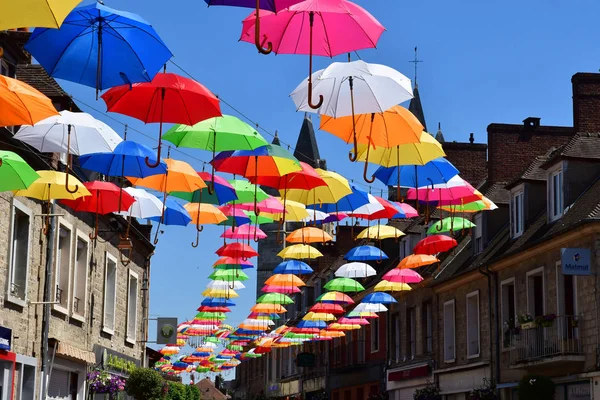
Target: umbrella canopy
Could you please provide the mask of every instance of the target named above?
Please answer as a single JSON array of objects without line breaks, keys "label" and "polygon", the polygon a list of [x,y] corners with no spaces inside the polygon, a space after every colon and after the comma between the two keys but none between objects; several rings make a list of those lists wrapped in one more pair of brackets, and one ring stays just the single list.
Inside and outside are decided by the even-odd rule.
[{"label": "umbrella canopy", "polygon": [[269,293],[282,293],[286,294],[299,293],[302,291],[298,288],[299,287],[293,286],[269,285],[265,285],[261,290],[262,292]]},{"label": "umbrella canopy", "polygon": [[67,177],[65,173],[49,170],[50,171],[43,170],[38,172],[39,178],[32,183],[27,189],[19,190],[15,191],[15,196],[21,196],[33,198],[45,201],[56,199],[67,199],[74,200],[86,196],[92,195],[88,190],[78,179],[71,175],[69,179],[72,184],[76,185],[77,189],[74,193],[69,192],[66,187]]},{"label": "umbrella canopy", "polygon": [[169,194],[172,196],[177,197],[190,202],[201,203],[206,203],[216,205],[220,205],[238,199],[234,188],[227,180],[219,176],[214,176],[207,172],[198,172],[198,174],[205,183],[210,183],[212,188],[213,193],[210,192],[208,188],[200,189],[193,192],[173,192]]},{"label": "umbrella canopy", "polygon": [[314,302],[330,303],[335,304],[353,304],[354,302],[351,297],[343,293],[335,291],[332,291],[321,294]]},{"label": "umbrella canopy", "polygon": [[246,259],[242,258],[225,257],[221,257],[212,265],[216,269],[249,269],[253,268],[252,263]]},{"label": "umbrella canopy", "polygon": [[[465,204],[455,205],[449,205],[439,206],[439,209],[452,213],[476,213],[482,211],[489,210],[493,210],[498,208],[496,204],[484,196],[481,196],[481,200],[473,201]],[[477,191],[474,193],[478,194]]]},{"label": "umbrella canopy", "polygon": [[409,165],[423,165],[435,159],[446,156],[441,144],[431,135],[426,132],[422,132],[418,142],[399,145],[389,148],[379,146],[375,148],[366,144],[359,144],[357,161],[366,161],[367,152],[369,152],[369,161],[384,167],[389,167]]},{"label": "umbrella canopy", "polygon": [[93,87],[98,90],[102,90],[119,85],[150,81],[170,58],[172,54],[149,23],[137,15],[109,8],[100,3],[78,7],[66,17],[60,29],[35,29],[25,47],[51,76]]},{"label": "umbrella canopy", "polygon": [[296,201],[306,205],[310,205],[324,203],[336,203],[343,197],[352,193],[349,185],[347,179],[336,173],[331,171],[327,171],[320,169],[316,169],[316,171],[326,184],[325,186],[319,186],[307,190],[303,189],[294,189],[280,190],[281,195],[289,200]]},{"label": "umbrella canopy", "polygon": [[13,152],[0,150],[0,192],[5,191],[26,189],[35,181],[41,176],[34,170],[17,154]]},{"label": "umbrella canopy", "polygon": [[231,239],[247,239],[254,238],[255,240],[262,239],[266,238],[267,236],[262,230],[254,226],[248,225],[243,225],[233,228],[228,228],[221,236],[222,238]]},{"label": "umbrella canopy", "polygon": [[408,284],[400,282],[399,282],[382,281],[375,285],[375,286],[373,290],[376,292],[380,291],[385,292],[407,291],[411,290],[411,288]]},{"label": "umbrella canopy", "polygon": [[283,304],[293,304],[294,300],[288,296],[284,294],[276,293],[270,293],[260,296],[256,301],[256,303],[262,303]]},{"label": "umbrella canopy", "polygon": [[218,154],[211,162],[217,171],[240,175],[245,177],[258,176],[274,176],[278,177],[290,173],[302,170],[298,160],[290,153],[282,147],[274,144],[271,144],[251,150],[247,150],[225,151]]},{"label": "umbrella canopy", "polygon": [[287,259],[287,258],[294,259],[312,259],[317,258],[323,256],[323,255],[320,251],[313,247],[305,244],[296,244],[291,246],[287,247],[280,251],[277,255],[282,258]]},{"label": "umbrella canopy", "polygon": [[257,304],[252,307],[251,306],[251,311],[255,312],[259,312],[278,313],[278,314],[287,312],[287,310],[281,305],[277,304],[261,303],[262,304]]},{"label": "umbrella canopy", "polygon": [[383,167],[378,168],[374,174],[375,177],[386,185],[391,186],[411,187],[415,188],[435,184],[446,183],[459,173],[458,169],[451,163],[444,158],[438,158],[423,165],[410,165],[396,166],[387,168]]},{"label": "umbrella canopy", "polygon": [[402,219],[407,218],[413,218],[418,216],[418,213],[415,208],[409,205],[410,204],[395,202],[389,202],[397,209],[398,213],[393,216],[392,218],[398,218]]},{"label": "umbrella canopy", "polygon": [[294,275],[288,274],[276,274],[269,277],[265,282],[267,285],[290,286],[297,286],[295,287],[305,286],[305,283],[299,278]]},{"label": "umbrella canopy", "polygon": [[[382,303],[374,303],[364,302],[359,304],[352,310],[359,313],[366,312],[384,312],[388,310]],[[381,294],[390,296],[388,295],[390,294],[385,293],[381,293]]]},{"label": "umbrella canopy", "polygon": [[129,187],[122,190],[127,193],[135,199],[135,202],[125,211],[120,211],[120,215],[146,219],[147,218],[160,216],[162,214],[163,204],[157,197],[147,192],[144,189]]},{"label": "umbrella canopy", "polygon": [[219,248],[215,253],[221,257],[225,256],[230,257],[243,258],[247,259],[253,257],[258,256],[258,253],[250,246],[246,245],[242,243],[229,243]]},{"label": "umbrella canopy", "polygon": [[[231,270],[217,269],[209,275],[209,279],[214,280],[221,280],[230,282],[239,281],[245,281],[250,278],[244,272],[237,270]],[[224,297],[222,296],[211,296],[214,297]]]},{"label": "umbrella canopy", "polygon": [[167,171],[167,166],[164,162],[160,162],[155,168],[151,168],[146,165],[145,160],[147,158],[154,164],[156,161],[154,152],[150,148],[132,141],[121,141],[112,151],[95,153],[82,156],[79,159],[79,163],[82,168],[101,173],[108,176],[127,176],[141,178],[152,175],[163,174]]},{"label": "umbrella canopy", "polygon": [[413,254],[408,256],[401,260],[397,267],[398,268],[409,268],[411,269],[435,263],[440,261],[435,257],[430,255],[418,254]]},{"label": "umbrella canopy", "polygon": [[310,309],[311,312],[320,313],[324,313],[339,314],[344,312],[344,310],[342,306],[338,304],[328,303],[315,303]]},{"label": "umbrella canopy", "polygon": [[[261,213],[265,212],[266,213],[283,213],[285,209],[281,201],[278,197],[268,197],[268,198],[257,203],[256,208]],[[240,209],[247,210],[245,211],[250,211],[254,210],[254,205],[251,203],[243,203],[238,205]]]},{"label": "umbrella canopy", "polygon": [[345,278],[341,277],[342,278],[335,278],[324,285],[324,288],[331,291],[345,292],[358,292],[366,289],[362,286],[359,282],[349,278]]},{"label": "umbrella canopy", "polygon": [[173,199],[169,197],[166,200],[163,210],[162,216],[160,215],[146,218],[153,221],[161,222],[162,224],[169,225],[187,226],[192,220],[188,212],[183,206]]},{"label": "umbrella canopy", "polygon": [[32,126],[26,125],[22,126],[14,137],[28,144],[42,152],[69,153],[79,155],[102,152],[113,152],[117,145],[122,142],[121,137],[111,128],[101,121],[96,119],[89,114],[79,112],[61,111],[59,115],[52,116],[39,122]]},{"label": "umbrella canopy", "polygon": [[318,228],[312,227],[305,227],[296,230],[290,234],[286,237],[286,241],[292,243],[323,243],[334,240],[331,236],[323,230]]},{"label": "umbrella canopy", "polygon": [[59,28],[68,14],[82,1],[80,0],[67,0],[55,3],[44,0],[35,0],[24,2],[11,2],[4,4],[0,10],[0,14],[2,14],[2,19],[0,22],[0,30],[4,30],[15,29],[25,27],[36,27]]},{"label": "umbrella canopy", "polygon": [[253,183],[282,190],[289,189],[302,189],[306,190],[320,186],[325,186],[326,182],[321,177],[314,168],[307,164],[300,161],[301,170],[280,176],[273,176],[261,175],[249,177],[249,180]]},{"label": "umbrella canopy", "polygon": [[442,220],[438,221],[430,227],[427,231],[428,234],[433,234],[445,232],[452,232],[455,230],[465,229],[469,229],[475,227],[475,224],[464,218],[458,217],[447,217]]},{"label": "umbrella canopy", "polygon": [[406,269],[394,268],[385,274],[381,279],[391,282],[416,283],[420,283],[423,279],[422,276],[415,271],[411,269]]},{"label": "umbrella canopy", "polygon": [[0,115],[0,126],[32,125],[42,120],[58,114],[51,100],[36,89],[25,83],[15,79],[0,74],[0,108],[2,112]]},{"label": "umbrella canopy", "polygon": [[164,160],[167,166],[166,173],[153,175],[142,178],[132,177],[128,176],[127,178],[133,185],[145,187],[166,193],[177,191],[193,192],[202,188],[206,188],[206,184],[195,171],[192,166],[185,162],[169,158]]},{"label": "umbrella canopy", "polygon": [[388,225],[377,224],[377,226],[370,226],[357,235],[357,239],[375,239],[379,240],[392,238],[396,239],[400,237],[405,235],[403,232],[396,228]]},{"label": "umbrella canopy", "polygon": [[453,238],[449,236],[445,235],[433,235],[425,238],[419,241],[414,248],[413,252],[416,254],[421,254],[432,255],[444,252],[449,250],[457,246],[457,241]]},{"label": "umbrella canopy", "polygon": [[285,199],[285,213],[276,213],[272,214],[268,213],[261,213],[262,216],[267,216],[274,220],[281,220],[285,214],[285,219],[290,222],[296,221],[301,221],[310,216],[309,215],[305,205],[298,202],[293,201]]},{"label": "umbrella canopy", "polygon": [[273,274],[295,274],[297,275],[310,274],[314,272],[312,268],[307,264],[301,261],[291,259],[293,260],[288,260],[281,263],[277,265],[277,267],[273,270]]},{"label": "umbrella canopy", "polygon": [[207,298],[209,299],[204,299],[201,303],[201,305],[208,306],[235,306],[236,304],[232,301],[228,299],[222,298]]},{"label": "umbrella canopy", "polygon": [[187,203],[184,207],[190,216],[192,220],[197,226],[207,224],[218,224],[226,220],[227,218],[217,207],[211,204],[197,203]]},{"label": "umbrella canopy", "polygon": [[257,189],[255,194],[255,185],[247,181],[243,180],[229,180],[229,182],[235,190],[237,197],[238,197],[237,202],[242,203],[251,203],[256,199],[257,202],[267,199],[270,196],[260,188]]},{"label": "umbrella canopy", "polygon": [[[307,322],[310,321],[331,321],[336,319],[336,318],[333,314],[329,313],[318,313],[310,311],[303,318],[303,320]],[[321,326],[322,329],[326,326]]]},{"label": "umbrella canopy", "polygon": [[369,193],[360,189],[355,186],[350,186],[351,193],[339,199],[337,202],[320,204],[316,207],[317,210],[322,211],[328,213],[341,212],[339,211],[349,212],[353,211],[369,203],[371,198],[369,197]]},{"label": "umbrella canopy", "polygon": [[362,303],[373,303],[386,304],[397,303],[397,300],[392,296],[386,293],[380,292],[374,292],[369,294],[368,294],[362,299]]},{"label": "umbrella canopy", "polygon": [[345,260],[354,261],[367,261],[387,259],[388,257],[382,250],[375,247],[366,245],[355,247],[348,252],[344,257]]},{"label": "umbrella canopy", "polygon": [[73,200],[65,199],[60,202],[76,211],[93,212],[103,215],[117,211],[126,210],[135,202],[135,198],[125,191],[121,192],[120,188],[113,183],[100,181],[91,181],[83,184],[91,194],[90,196],[81,197]]},{"label": "umbrella canopy", "polygon": [[201,295],[207,297],[216,296],[228,298],[238,298],[239,294],[234,291],[233,289],[228,288],[226,289],[207,289],[202,292]]},{"label": "umbrella canopy", "polygon": [[407,193],[407,198],[413,200],[419,199],[419,201],[441,206],[454,205],[460,205],[483,199],[483,195],[461,177],[456,175],[445,183],[436,184],[409,189]]},{"label": "umbrella canopy", "polygon": [[335,277],[352,278],[363,278],[376,275],[377,271],[372,267],[366,263],[356,262],[352,262],[343,265],[338,268],[335,272]]}]

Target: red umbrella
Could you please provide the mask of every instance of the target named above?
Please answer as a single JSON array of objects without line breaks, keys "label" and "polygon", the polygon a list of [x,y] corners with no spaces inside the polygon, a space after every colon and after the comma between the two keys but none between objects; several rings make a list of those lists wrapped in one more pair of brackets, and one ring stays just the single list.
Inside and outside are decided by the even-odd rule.
[{"label": "red umbrella", "polygon": [[98,232],[98,216],[129,209],[129,208],[135,201],[134,197],[127,193],[111,182],[93,181],[91,182],[85,182],[84,185],[92,195],[90,196],[81,197],[75,200],[61,200],[62,204],[66,205],[76,211],[88,212],[92,212],[96,213],[96,219],[94,233],[89,235],[90,239],[96,239]]},{"label": "red umbrella", "polygon": [[398,213],[398,211],[391,202],[382,198],[383,197],[373,196],[383,207],[383,209],[369,214],[363,214],[351,213],[352,217],[358,218],[362,218],[368,220],[389,219]]},{"label": "red umbrella", "polygon": [[219,248],[216,252],[216,254],[222,257],[225,256],[236,258],[248,258],[258,256],[258,254],[252,247],[242,243],[229,243]]},{"label": "red umbrella", "polygon": [[231,312],[231,309],[227,307],[223,306],[213,306],[215,307],[207,306],[201,306],[196,310],[199,312],[225,312],[223,313]]},{"label": "red umbrella", "polygon": [[309,311],[313,312],[324,313],[330,313],[335,314],[344,313],[344,310],[342,306],[338,304],[328,303],[316,303],[311,307]]},{"label": "red umbrella", "polygon": [[444,252],[449,250],[457,246],[457,241],[451,237],[446,235],[433,235],[425,238],[418,242],[413,251],[416,254],[421,254],[432,255]]},{"label": "red umbrella", "polygon": [[222,116],[220,108],[219,100],[215,95],[202,85],[194,80],[171,73],[158,73],[151,82],[137,83],[130,85],[124,85],[112,88],[101,96],[107,106],[108,111],[115,112],[130,116],[147,123],[160,123],[158,151],[155,165],[150,163],[147,157],[146,162],[151,168],[160,164],[160,158],[163,123],[176,123],[191,126],[199,122],[213,117]]}]

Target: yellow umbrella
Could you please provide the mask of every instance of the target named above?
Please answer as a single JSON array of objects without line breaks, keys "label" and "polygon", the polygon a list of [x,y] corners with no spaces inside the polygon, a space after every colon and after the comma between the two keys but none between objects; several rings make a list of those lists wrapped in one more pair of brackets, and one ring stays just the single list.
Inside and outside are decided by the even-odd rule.
[{"label": "yellow umbrella", "polygon": [[0,30],[4,30],[30,27],[59,28],[67,16],[82,0],[61,0],[57,1],[37,0],[19,0],[17,1],[5,1],[0,8],[0,14],[2,17],[0,20]]},{"label": "yellow umbrella", "polygon": [[284,313],[288,311],[282,306],[278,304],[262,303],[260,304],[255,304],[251,309],[252,312],[273,313]]},{"label": "yellow umbrella", "polygon": [[235,298],[239,297],[239,293],[238,295],[234,290],[230,289],[211,289],[209,288],[202,292],[201,296],[208,297],[230,298]]},{"label": "yellow umbrella", "polygon": [[[36,180],[26,189],[14,191],[14,196],[21,196],[33,198],[49,202],[56,199],[65,199],[74,200],[86,196],[92,196],[88,190],[78,179],[71,175],[69,177],[71,184],[74,184],[77,189],[72,193],[67,190],[66,182],[68,174],[51,170],[43,170],[41,171],[36,171],[40,177]],[[47,234],[50,217],[48,213],[46,217],[45,225],[43,229],[44,234]],[[49,212],[50,207],[47,208]]]},{"label": "yellow umbrella", "polygon": [[308,312],[303,318],[303,320],[314,321],[332,321],[336,319],[336,318],[333,314],[329,313],[322,313]]},{"label": "yellow umbrella", "polygon": [[411,288],[408,284],[401,282],[382,281],[375,285],[375,286],[373,290],[376,291],[392,291],[390,292],[399,291],[407,291],[411,290]]},{"label": "yellow umbrella", "polygon": [[289,258],[294,259],[311,259],[318,258],[324,255],[317,249],[309,245],[303,244],[296,244],[285,248],[277,254],[280,257],[285,259]]},{"label": "yellow umbrella", "polygon": [[357,235],[357,239],[375,239],[379,240],[392,238],[396,239],[400,237],[406,235],[402,231],[394,227],[387,225],[383,225],[379,224],[375,227],[369,227],[365,229]]},{"label": "yellow umbrella", "polygon": [[218,224],[228,219],[223,212],[214,205],[205,203],[187,203],[184,207],[192,219],[196,224],[197,234],[197,238],[195,243],[192,242],[192,245],[195,249],[199,244],[199,235],[203,228],[201,225],[208,224]]},{"label": "yellow umbrella", "polygon": [[[296,222],[301,221],[310,216],[305,205],[296,201],[286,200],[285,209],[285,217],[286,221],[292,222]],[[271,214],[269,213],[261,212],[261,216],[267,217],[273,220],[281,220],[283,217],[283,213],[275,213]]]},{"label": "yellow umbrella", "polygon": [[345,324],[333,323],[329,325],[327,329],[330,330],[336,330],[340,331],[351,330],[356,330],[361,329],[361,325],[355,324]]},{"label": "yellow umbrella", "polygon": [[336,203],[342,198],[352,193],[352,192],[347,179],[336,173],[331,171],[327,171],[320,169],[316,169],[317,172],[322,179],[326,182],[326,186],[319,186],[309,190],[299,189],[280,190],[281,195],[286,197],[288,200],[296,201],[306,205],[310,205],[324,203]]},{"label": "yellow umbrella", "polygon": [[[424,165],[428,162],[440,157],[446,156],[441,144],[431,135],[427,132],[423,132],[420,138],[420,142],[411,143],[399,145],[389,148],[381,146],[373,147],[369,150],[369,161],[382,166],[387,167],[406,165]],[[360,144],[358,147],[358,161],[367,161],[368,144]]]},{"label": "yellow umbrella", "polygon": [[305,227],[296,230],[286,237],[286,241],[293,243],[323,243],[334,240],[331,236],[323,230],[318,228],[312,227]]}]

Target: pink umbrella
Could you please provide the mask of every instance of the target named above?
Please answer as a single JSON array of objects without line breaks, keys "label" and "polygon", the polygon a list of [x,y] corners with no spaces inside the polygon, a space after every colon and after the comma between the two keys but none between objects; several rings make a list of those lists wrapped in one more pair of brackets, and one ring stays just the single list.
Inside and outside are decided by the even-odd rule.
[{"label": "pink umbrella", "polygon": [[406,218],[411,218],[418,217],[418,213],[415,208],[406,203],[394,202],[391,203],[397,208],[403,213],[404,213]]},{"label": "pink umbrella", "polygon": [[462,178],[457,176],[442,184],[438,184],[431,186],[408,189],[407,198],[413,200],[419,199],[419,201],[427,203],[433,203],[437,205],[460,205],[469,203],[474,201],[481,200],[482,195],[476,193],[476,189]]},{"label": "pink umbrella", "polygon": [[391,282],[414,283],[418,283],[423,280],[422,276],[413,270],[411,269],[404,269],[394,268],[385,274],[381,279]]},{"label": "pink umbrella", "polygon": [[289,287],[270,285],[265,285],[261,290],[262,292],[271,293],[280,293],[285,294],[300,293],[301,291],[298,287],[294,286],[289,286]]},{"label": "pink umbrella", "polygon": [[363,318],[348,318],[344,317],[340,318],[337,322],[340,324],[346,325],[369,325],[369,321]]},{"label": "pink umbrella", "polygon": [[[370,14],[360,6],[345,0],[306,0],[274,14],[265,13],[259,18],[262,25],[263,42],[271,42],[273,46],[273,51],[278,54],[309,54],[308,93],[308,102],[311,108],[317,109],[324,103],[321,95],[317,104],[312,104],[312,54],[331,57],[345,53],[368,48],[374,48],[385,28]],[[255,42],[255,29],[256,17],[253,13],[243,21],[243,28],[240,40],[251,43]]]},{"label": "pink umbrella", "polygon": [[[259,202],[256,206],[259,211],[267,213],[276,214],[283,213],[284,209],[283,205],[280,200],[274,197],[270,197],[266,199]],[[254,203],[243,203],[236,206],[243,210],[254,211]]]},{"label": "pink umbrella", "polygon": [[222,238],[229,239],[249,239],[253,237],[259,239],[263,239],[268,236],[260,229],[248,224],[247,224],[234,228],[228,228],[221,236]]}]

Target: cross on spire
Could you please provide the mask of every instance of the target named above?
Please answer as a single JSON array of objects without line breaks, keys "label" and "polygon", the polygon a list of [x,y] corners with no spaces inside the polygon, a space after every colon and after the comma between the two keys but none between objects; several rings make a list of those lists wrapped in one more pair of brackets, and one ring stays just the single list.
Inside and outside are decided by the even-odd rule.
[{"label": "cross on spire", "polygon": [[414,49],[415,56],[414,60],[408,62],[413,63],[414,63],[414,84],[415,88],[418,86],[417,81],[418,63],[422,63],[423,61],[418,59],[418,50],[416,45]]}]

